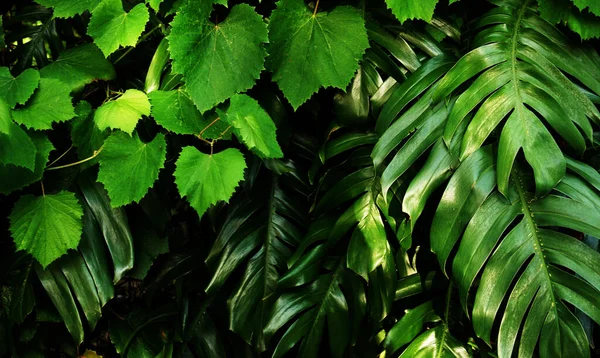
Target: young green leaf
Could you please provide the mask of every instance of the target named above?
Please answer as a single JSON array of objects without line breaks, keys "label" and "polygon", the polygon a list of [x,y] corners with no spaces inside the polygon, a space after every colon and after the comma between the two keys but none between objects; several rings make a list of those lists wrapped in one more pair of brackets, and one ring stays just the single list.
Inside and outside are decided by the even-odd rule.
[{"label": "young green leaf", "polygon": [[[32,132],[30,137],[35,147],[35,168],[33,171],[22,167],[9,164],[0,164],[0,194],[7,194],[27,186],[41,179],[50,153],[54,148],[52,144],[44,134],[39,132]],[[19,151],[23,151],[28,147],[20,147]],[[25,139],[20,141],[26,143]],[[24,131],[23,134],[27,135]],[[15,125],[15,127],[20,128]]]},{"label": "young green leaf", "polygon": [[240,138],[249,149],[256,151],[258,155],[264,158],[282,158],[283,154],[276,138],[276,128],[271,118],[259,104],[256,100],[246,95],[236,95],[231,98],[230,106],[224,116],[225,121],[234,127],[236,135]]},{"label": "young green leaf", "polygon": [[222,102],[233,95],[248,89],[253,86],[264,66],[265,50],[262,44],[268,41],[266,24],[250,5],[244,4],[234,6],[226,19],[216,25],[208,19],[212,10],[212,1],[193,2],[189,1],[178,13],[173,21],[169,42],[174,71],[184,76],[189,94],[199,110],[203,112]]},{"label": "young green leaf", "polygon": [[18,104],[25,104],[34,92],[38,85],[40,79],[40,75],[36,69],[27,69],[15,78],[12,75],[7,67],[0,67],[0,98],[5,99],[9,106],[13,109]]},{"label": "young green leaf", "polygon": [[149,116],[151,106],[146,94],[138,90],[132,89],[128,89],[122,96],[115,100],[106,103],[97,109],[94,116],[94,120],[99,129],[103,130],[107,128],[116,129],[120,129],[131,135],[140,118],[144,115]]},{"label": "young green leaf", "polygon": [[60,54],[57,60],[40,70],[40,73],[43,78],[52,78],[62,81],[72,89],[76,89],[97,79],[106,80],[110,80],[114,78],[116,74],[112,65],[95,45],[90,43],[69,49]]},{"label": "young green leaf", "polygon": [[369,45],[363,18],[356,9],[346,6],[340,6],[327,13],[321,12],[314,14],[312,10],[308,9],[302,0],[282,0],[277,3],[277,9],[273,11],[269,25],[269,55],[266,66],[273,72],[273,77],[295,110],[320,88],[331,86],[345,90],[358,68],[360,59]]},{"label": "young green leaf", "polygon": [[10,164],[28,169],[32,172],[35,168],[36,147],[31,139],[23,129],[11,121],[8,124],[6,133],[0,133],[0,164]]},{"label": "young green leaf", "polygon": [[48,7],[50,7],[54,10],[53,15],[54,17],[63,18],[69,18],[81,14],[87,10],[92,11],[103,1],[101,0],[79,0],[75,1],[71,0],[34,0],[39,4]]},{"label": "young green leaf", "polygon": [[209,124],[203,117],[183,89],[168,91],[154,91],[149,94],[149,99],[152,106],[152,115],[157,123],[169,131],[179,134],[198,134],[205,126]]},{"label": "young green leaf", "polygon": [[166,157],[166,144],[164,135],[158,134],[151,142],[143,143],[136,134],[132,137],[122,132],[117,131],[107,138],[104,144],[103,149],[99,156],[100,169],[98,175],[98,181],[104,184],[110,198],[111,206],[116,207],[122,206],[132,202],[137,202],[144,197],[148,190],[158,178],[159,170],[163,168]]},{"label": "young green leaf", "polygon": [[71,249],[75,249],[80,241],[82,230],[82,222],[83,210],[74,193],[63,191],[56,194],[37,197],[32,195],[23,196],[15,205],[10,216],[10,231],[16,246],[17,250],[25,250],[38,260],[44,268]]},{"label": "young green leaf", "polygon": [[219,201],[228,201],[233,194],[239,182],[244,179],[244,172],[246,165],[243,154],[235,148],[230,148],[216,154],[204,154],[193,147],[189,146],[183,149],[179,158],[176,163],[176,169],[174,173],[175,181],[181,196],[186,196],[189,203],[201,217],[208,208]]},{"label": "young green leaf", "polygon": [[50,79],[42,78],[39,82],[39,88],[27,103],[25,107],[13,111],[13,118],[16,122],[25,126],[30,129],[41,130],[51,129],[53,123],[67,121],[74,117],[75,113],[70,94],[71,88],[62,82],[55,79]]},{"label": "young green leaf", "polygon": [[93,12],[88,28],[88,34],[94,39],[94,43],[101,49],[105,56],[109,56],[120,47],[135,46],[149,19],[149,12],[144,3],[137,4],[129,13],[124,11],[121,0],[103,0]]},{"label": "young green leaf", "polygon": [[424,20],[428,22],[431,22],[438,0],[386,0],[387,5],[398,20],[402,23],[407,20],[413,19]]}]

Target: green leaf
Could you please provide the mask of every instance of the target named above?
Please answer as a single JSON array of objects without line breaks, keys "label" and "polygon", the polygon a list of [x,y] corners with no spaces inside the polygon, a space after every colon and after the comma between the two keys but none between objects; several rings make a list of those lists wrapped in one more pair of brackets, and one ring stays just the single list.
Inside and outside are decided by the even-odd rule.
[{"label": "green leaf", "polygon": [[147,218],[143,223],[143,225],[133,226],[134,237],[135,261],[134,259],[135,264],[133,268],[126,276],[141,280],[145,278],[155,259],[160,255],[169,252],[169,247],[168,240],[164,237],[160,237],[152,228],[152,223]]},{"label": "green leaf", "polygon": [[158,12],[161,4],[164,1],[162,0],[146,0],[146,3],[156,12]]},{"label": "green leaf", "polygon": [[80,0],[76,1],[66,0],[34,0],[39,4],[44,6],[53,8],[54,12],[53,13],[54,16],[60,18],[69,18],[81,14],[87,10],[92,11],[104,0]]},{"label": "green leaf", "polygon": [[363,18],[357,10],[348,6],[340,6],[327,13],[319,12],[313,15],[313,11],[306,7],[303,0],[280,0],[272,14],[269,25],[269,55],[266,66],[273,72],[273,77],[295,110],[322,87],[334,87],[345,90],[359,67],[359,62],[369,45]]},{"label": "green leaf", "polygon": [[112,65],[103,55],[101,51],[93,44],[85,44],[62,52],[56,61],[41,69],[40,73],[43,78],[50,78],[60,80],[72,89],[76,89],[97,79],[104,80],[110,80],[115,78],[116,74]]},{"label": "green leaf", "polygon": [[386,0],[387,5],[398,20],[402,23],[407,20],[415,19],[420,20],[424,20],[428,22],[431,22],[438,0]]},{"label": "green leaf", "polygon": [[[583,40],[600,37],[600,10],[596,8],[598,5],[587,4],[586,0],[578,0],[579,6],[576,1],[562,0],[538,0],[540,13],[543,18],[554,24],[560,23],[565,24],[573,31],[580,35]],[[589,5],[592,10],[592,6],[598,11],[596,15],[584,10]],[[573,6],[574,2],[578,7]]]},{"label": "green leaf", "polygon": [[10,231],[18,250],[24,250],[31,254],[44,268],[59,257],[67,253],[68,249],[76,249],[81,238],[83,210],[74,194],[67,191],[62,191],[56,194],[50,194],[37,197],[30,195],[22,196],[14,207],[10,215]]},{"label": "green leaf", "polygon": [[409,343],[423,331],[426,323],[438,321],[440,318],[434,313],[433,301],[428,301],[410,310],[401,318],[392,328],[387,334],[383,344],[386,349],[391,355],[403,346]]},{"label": "green leaf", "polygon": [[13,292],[11,293],[10,302],[10,306],[8,307],[9,317],[14,322],[19,323],[23,322],[26,317],[32,312],[36,301],[31,280],[31,272],[34,260],[29,259],[25,266],[21,269],[16,277],[16,281]]},{"label": "green leaf", "polygon": [[94,121],[100,130],[105,130],[106,128],[119,129],[131,135],[133,132],[139,120],[144,115],[149,117],[151,106],[146,94],[138,90],[130,89],[117,99],[106,103],[97,109],[94,115]]},{"label": "green leaf", "polygon": [[592,0],[573,0],[573,3],[582,11],[586,9],[598,16],[600,16],[600,4],[598,1]]},{"label": "green leaf", "polygon": [[36,148],[32,140],[24,130],[12,121],[8,123],[8,131],[5,133],[0,133],[0,164],[6,165],[9,164],[16,166],[25,168],[31,171],[35,171],[36,161]]},{"label": "green leaf", "polygon": [[34,92],[37,87],[40,80],[40,75],[38,71],[30,68],[24,71],[18,76],[16,78],[12,76],[8,67],[0,67],[0,98],[3,98],[12,109],[18,104],[25,104]]},{"label": "green leaf", "polygon": [[201,115],[185,91],[182,88],[170,91],[153,91],[148,95],[152,108],[152,115],[157,123],[169,131],[179,134],[199,134],[201,130],[210,123]]},{"label": "green leaf", "polygon": [[67,121],[73,118],[75,114],[70,94],[71,88],[62,82],[54,79],[41,78],[39,82],[39,88],[34,94],[24,107],[13,111],[13,118],[16,122],[25,126],[30,129],[41,130],[51,129],[53,123]]},{"label": "green leaf", "polygon": [[122,132],[115,132],[104,141],[103,150],[98,156],[100,165],[98,176],[98,181],[104,184],[109,196],[112,207],[117,207],[141,200],[158,178],[159,170],[163,168],[166,157],[166,144],[164,135],[158,134],[151,142],[145,143],[140,140],[136,134],[132,137]]},{"label": "green leaf", "polygon": [[101,50],[106,57],[110,55],[120,47],[135,46],[149,19],[149,12],[145,5],[141,3],[132,8],[128,13],[124,11],[121,0],[103,0],[94,10],[90,21],[88,27],[87,33],[93,38],[94,42]]},{"label": "green leaf", "polygon": [[[25,187],[41,179],[50,153],[54,148],[52,144],[44,134],[40,133],[31,133],[30,137],[35,147],[35,169],[32,171],[22,167],[18,167],[11,164],[0,165],[0,194],[8,194],[14,191]],[[23,135],[27,135],[24,131]]]},{"label": "green leaf", "polygon": [[234,132],[248,148],[256,152],[261,158],[282,158],[283,154],[277,142],[275,125],[270,117],[257,101],[246,95],[236,95],[231,98],[229,107],[225,115],[225,121],[234,127]]},{"label": "green leaf", "polygon": [[181,196],[185,196],[190,204],[201,217],[210,206],[220,201],[227,202],[234,192],[239,182],[244,179],[245,160],[243,155],[238,149],[230,148],[216,154],[205,154],[190,146],[183,149],[176,163],[175,182]]},{"label": "green leaf", "polygon": [[168,37],[174,73],[183,74],[191,98],[202,113],[235,94],[246,90],[252,87],[264,67],[265,50],[262,44],[268,41],[266,24],[250,5],[244,4],[237,5],[232,8],[227,18],[217,24],[212,23],[209,19],[212,9],[212,1],[189,2],[179,11],[173,21],[171,33]]}]

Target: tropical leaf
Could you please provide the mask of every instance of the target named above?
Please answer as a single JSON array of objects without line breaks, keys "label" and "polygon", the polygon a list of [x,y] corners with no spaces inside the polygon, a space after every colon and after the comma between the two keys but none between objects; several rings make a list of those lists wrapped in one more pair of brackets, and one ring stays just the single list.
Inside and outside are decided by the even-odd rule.
[{"label": "tropical leaf", "polygon": [[[466,310],[471,289],[476,292],[472,315],[475,332],[489,344],[493,340],[498,342],[499,357],[508,357],[518,352],[519,356],[531,356],[538,345],[540,357],[566,356],[581,357],[589,356],[588,340],[579,321],[569,309],[570,304],[581,310],[598,323],[600,319],[597,302],[600,274],[597,270],[600,254],[570,235],[561,228],[588,233],[597,237],[600,231],[598,210],[588,200],[598,202],[599,194],[593,188],[584,192],[591,199],[583,200],[572,188],[585,188],[585,183],[579,178],[568,174],[553,193],[543,198],[536,198],[527,184],[531,182],[521,169],[514,173],[509,186],[506,199],[495,190],[495,169],[492,152],[487,148],[482,148],[469,157],[458,169],[448,184],[436,213],[432,226],[431,246],[443,268],[449,257],[453,257],[452,274],[458,285],[461,301]],[[497,341],[491,337],[494,324],[500,324]],[[476,287],[475,282],[480,273],[482,278]],[[458,249],[455,255],[451,253],[458,242]],[[503,302],[507,302],[506,308],[501,308]]]}]

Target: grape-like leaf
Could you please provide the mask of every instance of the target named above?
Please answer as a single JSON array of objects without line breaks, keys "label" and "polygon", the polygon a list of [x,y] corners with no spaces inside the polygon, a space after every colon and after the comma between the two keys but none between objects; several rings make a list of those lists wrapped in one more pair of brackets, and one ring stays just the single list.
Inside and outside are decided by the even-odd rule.
[{"label": "grape-like leaf", "polygon": [[178,13],[172,23],[172,29],[169,37],[170,51],[173,62],[173,70],[184,76],[188,91],[192,99],[202,113],[232,96],[253,86],[264,66],[265,50],[263,44],[268,41],[267,28],[261,16],[257,14],[251,6],[244,4],[234,6],[226,19],[218,24],[210,22],[209,17],[212,10],[212,1],[189,1]]},{"label": "grape-like leaf", "polygon": [[[10,164],[0,164],[0,194],[7,194],[27,186],[41,179],[50,153],[54,148],[52,144],[44,134],[40,132],[32,132],[30,137],[35,147],[35,168],[33,171],[28,169]],[[22,146],[20,150],[24,150],[27,148]]]},{"label": "grape-like leaf", "polygon": [[115,72],[112,65],[104,56],[97,46],[90,43],[69,49],[60,54],[57,60],[40,70],[40,73],[43,78],[53,78],[62,81],[72,89],[78,88],[91,82],[96,79],[107,80],[112,80],[115,76]]},{"label": "grape-like leaf", "polygon": [[157,123],[169,131],[180,134],[197,134],[208,124],[202,116],[186,93],[181,89],[169,91],[153,91],[148,95],[152,106],[152,115]]},{"label": "grape-like leaf", "polygon": [[414,19],[424,20],[430,22],[432,19],[438,0],[386,0],[387,6],[401,23],[407,20]]},{"label": "grape-like leaf", "polygon": [[18,104],[25,104],[34,92],[38,85],[40,79],[40,75],[36,69],[27,69],[15,78],[12,75],[7,67],[0,67],[0,98],[6,99],[5,100],[12,109]]},{"label": "grape-like leaf", "polygon": [[137,202],[145,196],[149,189],[158,178],[159,170],[163,168],[166,157],[166,144],[164,135],[158,134],[151,142],[145,143],[140,140],[136,134],[132,137],[122,132],[117,131],[107,138],[104,144],[103,149],[99,156],[100,169],[98,175],[98,181],[104,184],[109,196],[112,207],[118,207],[133,202]]},{"label": "grape-like leaf", "polygon": [[39,4],[53,9],[53,16],[60,18],[69,18],[79,14],[81,14],[87,10],[92,11],[99,5],[102,0],[75,0],[77,1],[69,0],[34,0]]},{"label": "grape-like leaf", "polygon": [[42,130],[51,129],[52,124],[56,122],[61,122],[69,120],[75,116],[74,108],[70,94],[71,90],[67,85],[62,82],[55,79],[50,79],[42,78],[39,82],[39,88],[34,94],[24,107],[13,111],[13,119],[18,123],[24,125],[28,128],[38,130]]},{"label": "grape-like leaf", "polygon": [[10,216],[10,231],[16,246],[17,250],[24,250],[32,255],[44,268],[71,249],[76,249],[81,238],[83,210],[74,193],[62,191],[56,194],[39,196],[27,195],[22,197],[15,205]]},{"label": "grape-like leaf", "polygon": [[[6,133],[0,133],[0,163],[5,165],[10,164],[25,168],[31,171],[35,169],[36,148],[33,142],[24,130],[11,121],[8,125]],[[0,117],[0,123],[2,120]]]},{"label": "grape-like leaf", "polygon": [[146,3],[156,12],[158,12],[160,7],[160,4],[164,1],[162,0],[146,0]]},{"label": "grape-like leaf", "polygon": [[89,24],[87,33],[93,38],[95,44],[101,49],[105,56],[109,56],[120,47],[135,46],[149,19],[149,13],[144,3],[141,3],[132,8],[129,13],[125,12],[122,5],[121,0],[104,0],[96,8],[93,13]]},{"label": "grape-like leaf", "polygon": [[234,127],[234,132],[248,148],[254,151],[260,156],[264,158],[282,158],[283,154],[276,138],[276,129],[275,125],[270,117],[257,101],[246,95],[239,94],[232,97],[227,112],[222,115],[228,123]]},{"label": "grape-like leaf", "polygon": [[579,10],[583,9],[584,1],[582,1],[579,8],[574,6],[570,0],[538,0],[540,13],[543,18],[554,24],[561,23],[565,24],[573,31],[580,35],[583,40],[594,38],[600,38],[600,18],[587,11]]},{"label": "grape-like leaf", "polygon": [[175,181],[181,196],[185,196],[192,207],[197,211],[198,215],[202,216],[209,207],[219,201],[228,201],[233,194],[239,182],[243,180],[246,166],[243,154],[235,148],[230,148],[216,154],[204,154],[193,147],[189,146],[183,149],[176,163],[176,169],[174,173]]},{"label": "grape-like leaf", "polygon": [[600,1],[596,0],[573,0],[573,3],[582,11],[586,9],[590,11],[592,13],[598,16],[600,16]]},{"label": "grape-like leaf", "polygon": [[266,66],[273,72],[273,77],[295,110],[320,88],[331,86],[345,90],[358,68],[360,59],[369,45],[363,18],[357,10],[348,6],[340,6],[329,12],[318,12],[313,15],[313,11],[307,8],[303,0],[282,0],[277,3],[277,9],[273,11],[269,26],[269,55]]},{"label": "grape-like leaf", "polygon": [[151,106],[146,94],[141,91],[133,89],[128,89],[122,96],[115,100],[106,103],[97,109],[94,116],[94,120],[101,131],[107,128],[120,129],[131,135],[142,115],[149,116]]}]

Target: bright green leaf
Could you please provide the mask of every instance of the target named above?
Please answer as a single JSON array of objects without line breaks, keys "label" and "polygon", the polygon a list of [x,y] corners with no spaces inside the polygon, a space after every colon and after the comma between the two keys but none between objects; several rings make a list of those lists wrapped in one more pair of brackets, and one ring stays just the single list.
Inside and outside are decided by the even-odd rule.
[{"label": "bright green leaf", "polygon": [[18,167],[11,164],[0,165],[0,194],[8,194],[13,191],[28,186],[28,185],[41,179],[50,153],[54,148],[52,144],[44,134],[37,132],[33,132],[30,136],[35,146],[35,170],[33,171],[22,167]]},{"label": "bright green leaf", "polygon": [[438,0],[386,0],[386,3],[398,20],[402,23],[407,20],[415,19],[430,22],[432,19]]},{"label": "bright green leaf", "polygon": [[594,14],[598,16],[600,16],[600,3],[596,0],[573,0],[573,3],[582,11],[586,9],[587,9]]},{"label": "bright green leaf", "polygon": [[79,0],[75,1],[71,0],[34,0],[38,3],[44,6],[53,8],[54,12],[53,15],[59,18],[67,18],[72,17],[76,15],[81,14],[87,10],[92,11],[103,1],[101,0]]},{"label": "bright green leaf", "polygon": [[27,69],[15,78],[12,75],[7,67],[0,67],[0,98],[4,98],[10,107],[14,108],[16,104],[25,104],[34,92],[38,85],[40,79],[40,75],[36,69]]},{"label": "bright green leaf", "polygon": [[140,118],[144,115],[149,116],[151,107],[146,94],[138,90],[132,89],[128,89],[122,96],[115,100],[106,103],[97,109],[94,116],[94,120],[99,129],[103,130],[107,128],[116,129],[120,129],[131,135]]},{"label": "bright green leaf", "polygon": [[105,56],[109,56],[120,47],[135,46],[149,19],[149,12],[144,3],[137,4],[129,13],[124,11],[121,0],[103,0],[101,4],[94,10],[88,28],[88,34],[94,39],[94,43],[101,49]]},{"label": "bright green leaf", "polygon": [[358,68],[360,59],[369,45],[363,18],[356,9],[346,6],[340,6],[329,12],[319,12],[315,14],[300,0],[282,0],[277,3],[277,9],[273,11],[269,26],[269,55],[266,66],[273,72],[273,80],[277,83],[295,110],[322,87],[335,87],[345,90]]},{"label": "bright green leaf", "polygon": [[159,170],[163,168],[166,157],[166,144],[164,135],[158,134],[151,142],[143,143],[136,134],[132,137],[122,132],[114,132],[105,142],[102,151],[99,156],[100,167],[98,175],[98,181],[104,184],[110,198],[111,206],[116,207],[125,205],[131,202],[137,202],[144,197],[148,190],[158,178]]},{"label": "bright green leaf", "polygon": [[216,154],[205,154],[192,147],[188,146],[183,149],[179,158],[176,163],[176,169],[174,174],[176,183],[181,197],[186,196],[189,203],[201,217],[208,208],[219,201],[228,201],[233,194],[239,182],[244,179],[245,160],[243,155],[238,149],[230,148]]},{"label": "bright green leaf", "polygon": [[5,133],[0,133],[0,164],[10,164],[28,169],[32,171],[35,169],[36,161],[36,148],[32,140],[23,129],[11,121],[8,125],[8,131]]},{"label": "bright green leaf", "polygon": [[164,1],[162,0],[146,0],[146,3],[156,12],[158,12],[161,4]]},{"label": "bright green leaf", "polygon": [[10,216],[10,230],[18,251],[25,250],[38,260],[44,268],[59,257],[67,253],[67,250],[76,248],[81,238],[83,209],[74,194],[65,190],[56,194],[39,196],[27,195],[22,197],[15,205]]},{"label": "bright green leaf", "polygon": [[53,62],[49,65],[41,69],[40,73],[43,78],[53,78],[61,81],[68,85],[71,89],[75,89],[89,83],[96,79],[107,80],[112,80],[115,76],[115,72],[111,63],[105,58],[100,50],[93,44],[86,44],[72,48],[61,53],[57,60]]},{"label": "bright green leaf", "polygon": [[255,151],[263,158],[282,158],[283,154],[279,145],[277,142],[275,125],[270,117],[256,100],[246,95],[235,95],[231,100],[230,105],[225,116],[225,120],[235,128],[235,133],[244,143],[248,148]]},{"label": "bright green leaf", "polygon": [[41,78],[39,84],[39,88],[34,94],[24,107],[13,111],[13,118],[16,122],[25,126],[30,129],[41,130],[51,129],[53,123],[67,121],[74,117],[75,113],[70,94],[71,88],[62,82],[54,79]]},{"label": "bright green leaf", "polygon": [[172,23],[172,30],[169,39],[171,56],[173,60],[173,70],[184,76],[190,96],[202,113],[235,94],[251,88],[264,67],[264,59],[266,55],[263,44],[268,41],[266,24],[250,5],[244,4],[234,6],[226,19],[216,25],[208,20],[213,6],[209,0],[200,2],[190,2],[179,11]]},{"label": "bright green leaf", "polygon": [[[554,24],[560,23],[565,24],[573,31],[579,34],[583,40],[594,38],[600,38],[600,10],[597,16],[587,11],[583,10],[592,3],[588,0],[579,0],[579,6],[576,1],[564,0],[538,0],[540,13],[543,18]],[[600,7],[600,1],[598,4],[593,6]],[[578,7],[573,6],[574,2]]]}]

